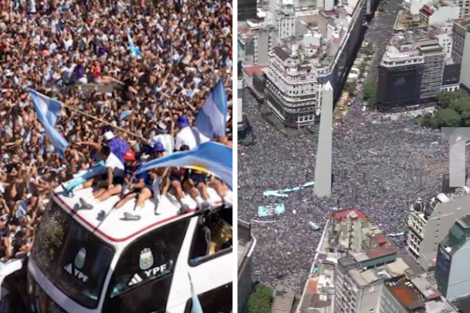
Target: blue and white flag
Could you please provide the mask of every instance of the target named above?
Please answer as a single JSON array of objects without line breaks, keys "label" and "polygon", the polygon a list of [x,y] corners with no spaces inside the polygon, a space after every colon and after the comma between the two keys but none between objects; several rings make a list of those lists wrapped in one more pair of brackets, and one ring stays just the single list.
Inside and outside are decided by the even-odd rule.
[{"label": "blue and white flag", "polygon": [[63,157],[65,156],[65,151],[69,144],[60,134],[54,127],[61,110],[62,104],[58,101],[50,98],[29,88],[28,90],[31,96],[33,105],[37,114],[39,120],[43,126],[49,139],[49,140],[57,152]]},{"label": "blue and white flag", "polygon": [[196,292],[195,292],[191,277],[188,271],[188,275],[190,284],[192,299],[192,306],[191,313],[203,313],[202,307],[199,300]]},{"label": "blue and white flag", "polygon": [[130,34],[130,30],[128,29],[127,29],[127,33],[128,41],[129,48],[133,57],[139,57],[141,53],[140,52],[139,48],[135,46],[135,45]]},{"label": "blue and white flag", "polygon": [[233,175],[232,162],[233,162],[232,149],[224,145],[213,142],[206,142],[189,151],[179,152],[157,159],[144,163],[141,168],[136,173],[136,175],[150,170],[155,168],[164,167],[183,167],[211,173],[219,178],[223,181],[232,189],[232,179]]},{"label": "blue and white flag", "polygon": [[198,113],[196,119],[196,128],[205,136],[212,139],[225,136],[226,130],[226,123],[228,107],[227,96],[223,85],[223,81],[219,81],[211,92]]}]

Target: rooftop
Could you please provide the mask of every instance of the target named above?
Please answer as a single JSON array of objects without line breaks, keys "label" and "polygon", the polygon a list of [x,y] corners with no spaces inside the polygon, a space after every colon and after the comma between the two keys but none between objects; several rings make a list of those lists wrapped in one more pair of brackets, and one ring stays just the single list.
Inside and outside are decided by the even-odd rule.
[{"label": "rooftop", "polygon": [[404,277],[400,279],[396,280],[395,279],[386,281],[385,284],[386,287],[402,306],[410,312],[420,312],[425,313],[425,303],[422,301],[418,292],[410,282]]},{"label": "rooftop", "polygon": [[449,231],[447,235],[441,242],[441,244],[444,248],[449,254],[453,254],[461,248],[470,238],[470,215],[466,215],[456,221]]},{"label": "rooftop", "polygon": [[[171,195],[162,197],[157,207],[156,202],[149,200],[146,202],[144,208],[137,212],[134,210],[135,206],[135,201],[130,201],[118,210],[113,209],[114,205],[119,201],[119,197],[116,195],[96,205],[90,210],[80,210],[80,206],[79,199],[93,199],[92,188],[80,189],[74,190],[73,197],[67,197],[64,192],[63,188],[60,186],[55,189],[54,197],[59,204],[67,211],[73,215],[75,219],[89,229],[95,232],[106,241],[116,244],[131,240],[139,235],[155,228],[163,226],[192,215],[196,212],[196,202],[190,198],[190,211],[182,215],[178,215],[178,211],[180,207],[179,203]],[[142,217],[136,221],[128,221],[122,218],[125,212],[133,214],[138,214]],[[210,197],[213,201],[222,203],[222,200],[212,188],[208,188]],[[103,210],[106,215],[104,220],[97,218]]]},{"label": "rooftop", "polygon": [[359,220],[369,221],[369,220],[362,211],[352,208],[348,208],[344,209],[338,210],[332,214],[332,218],[337,222],[339,222],[348,218],[348,217],[353,219],[356,218],[361,219]]}]

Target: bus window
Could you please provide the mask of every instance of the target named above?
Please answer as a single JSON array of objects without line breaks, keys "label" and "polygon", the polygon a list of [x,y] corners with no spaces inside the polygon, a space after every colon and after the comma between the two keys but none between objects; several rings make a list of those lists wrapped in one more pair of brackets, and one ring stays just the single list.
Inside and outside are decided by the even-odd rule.
[{"label": "bus window", "polygon": [[228,252],[231,251],[232,245],[232,233],[231,216],[232,210],[227,209],[219,212],[209,214],[201,217],[196,227],[190,252],[189,261],[190,265],[194,266],[202,263],[215,257]]},{"label": "bus window", "polygon": [[[198,298],[204,313],[231,313],[233,308],[232,307],[232,283],[231,283],[211,290],[202,294],[198,295]],[[191,313],[192,307],[192,299],[188,299],[184,313]]]},{"label": "bus window", "polygon": [[161,309],[165,309],[168,296],[170,290],[174,267],[176,261],[189,223],[189,219],[184,219],[157,229],[137,240],[128,247],[122,254],[115,270],[110,284],[109,295],[104,312],[124,312],[128,313],[157,312]]},{"label": "bus window", "polygon": [[88,308],[97,308],[103,285],[114,254],[113,248],[106,244],[76,221],[56,204],[48,208],[42,218],[35,244],[32,250],[32,259],[47,278],[66,295],[78,303]]}]

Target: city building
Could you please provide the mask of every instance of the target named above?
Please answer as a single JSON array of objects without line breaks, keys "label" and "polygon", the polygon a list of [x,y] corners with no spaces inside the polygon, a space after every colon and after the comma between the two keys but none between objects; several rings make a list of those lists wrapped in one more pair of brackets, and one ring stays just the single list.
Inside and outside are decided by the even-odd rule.
[{"label": "city building", "polygon": [[251,19],[255,19],[257,15],[257,0],[238,0],[238,7],[237,5],[238,11],[238,21],[245,21]]},{"label": "city building", "polygon": [[461,69],[460,76],[460,82],[466,90],[470,90],[470,61],[468,57],[470,54],[470,18],[466,17],[455,21],[453,28],[453,43],[452,58],[455,64],[461,64],[460,69]]},{"label": "city building", "polygon": [[453,22],[445,22],[443,23],[437,23],[429,27],[429,32],[430,38],[437,39],[439,44],[444,50],[446,54],[445,58],[446,60],[446,65],[452,63],[452,46],[453,42],[452,37]]},{"label": "city building", "polygon": [[435,267],[439,243],[443,240],[457,219],[470,213],[470,196],[468,187],[464,187],[462,190],[454,194],[440,194],[433,198],[427,203],[419,199],[414,205],[408,217],[408,226],[407,249],[411,257],[426,271]]},{"label": "city building", "polygon": [[[244,67],[263,66],[267,66],[269,62],[269,52],[273,47],[277,37],[277,33],[273,25],[268,24],[269,19],[258,19],[255,21],[238,22],[238,48],[241,52],[239,61],[243,62]],[[260,12],[260,16],[265,16],[266,12]]]},{"label": "city building", "polygon": [[451,20],[458,19],[460,15],[460,7],[449,1],[435,1],[428,4],[423,5],[420,11],[419,15],[421,20],[422,20],[429,26],[437,24],[441,24],[447,22]]},{"label": "city building", "polygon": [[444,239],[440,242],[438,250],[435,271],[435,276],[439,291],[449,300],[459,299],[470,295],[470,273],[469,269],[470,253],[470,214],[461,217],[455,222]]},{"label": "city building", "polygon": [[383,280],[402,275],[410,268],[401,258],[397,258],[397,250],[386,238],[383,243],[376,246],[366,247],[365,252],[354,253],[339,259],[335,274],[335,296],[334,313],[363,312],[380,312],[380,297],[384,285]]},{"label": "city building", "polygon": [[238,138],[243,140],[247,136],[248,128],[248,122],[246,117],[243,113],[243,103],[244,99],[243,99],[246,87],[245,86],[242,67],[242,63],[240,60],[238,63],[238,83],[237,85],[238,89],[237,98],[238,96],[237,106]]},{"label": "city building", "polygon": [[392,38],[385,52],[379,67],[379,71],[377,97],[377,104],[379,109],[383,111],[392,111],[407,108],[413,108],[432,105],[435,101],[435,98],[441,89],[445,63],[446,52],[439,43],[437,39],[431,38],[429,34],[412,33],[412,34],[407,33],[402,35],[397,35]]},{"label": "city building", "polygon": [[251,235],[251,227],[250,223],[240,220],[238,222],[238,250],[237,248],[238,256],[238,313],[244,313],[248,299],[253,289],[252,268],[252,254],[257,242]]},{"label": "city building", "polygon": [[408,277],[405,275],[391,278],[385,280],[380,299],[380,304],[379,313],[458,313],[436,289],[433,282],[426,274],[415,277]]},{"label": "city building", "polygon": [[[269,51],[269,64],[265,71],[267,78],[266,88],[267,104],[286,127],[299,128],[310,126],[315,124],[316,117],[320,114],[322,101],[323,85],[329,81],[333,89],[335,102],[339,97],[353,62],[355,53],[360,46],[364,29],[363,24],[366,0],[358,0],[353,8],[349,6],[338,6],[331,10],[322,10],[312,11],[311,15],[303,14],[297,14],[293,11],[285,11],[290,13],[283,16],[281,22],[277,27],[284,27],[283,30],[278,30],[279,39],[281,43]],[[291,22],[292,12],[295,17],[294,30]]]}]

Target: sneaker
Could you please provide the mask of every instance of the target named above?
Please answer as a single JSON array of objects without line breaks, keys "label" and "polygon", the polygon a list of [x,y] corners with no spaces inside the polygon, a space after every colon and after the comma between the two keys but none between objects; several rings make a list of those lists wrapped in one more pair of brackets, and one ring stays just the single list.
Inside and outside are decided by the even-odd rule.
[{"label": "sneaker", "polygon": [[124,219],[128,221],[136,221],[141,219],[142,218],[138,215],[134,215],[130,213],[125,212],[124,215]]},{"label": "sneaker", "polygon": [[92,205],[88,203],[82,198],[79,199],[79,200],[81,207],[81,209],[90,210],[94,209],[93,208],[93,205]]},{"label": "sneaker", "polygon": [[60,184],[63,189],[64,195],[65,197],[69,197],[71,192],[71,191],[68,190],[66,185],[64,183],[60,183]]},{"label": "sneaker", "polygon": [[180,215],[187,213],[189,210],[189,206],[187,204],[183,203],[181,203],[181,206],[179,211],[178,212],[179,216]]},{"label": "sneaker", "polygon": [[204,201],[200,206],[200,210],[205,211],[210,209],[210,202],[208,201]]},{"label": "sneaker", "polygon": [[213,210],[218,208],[222,205],[220,205],[214,202],[210,202],[209,205],[210,210]]}]

